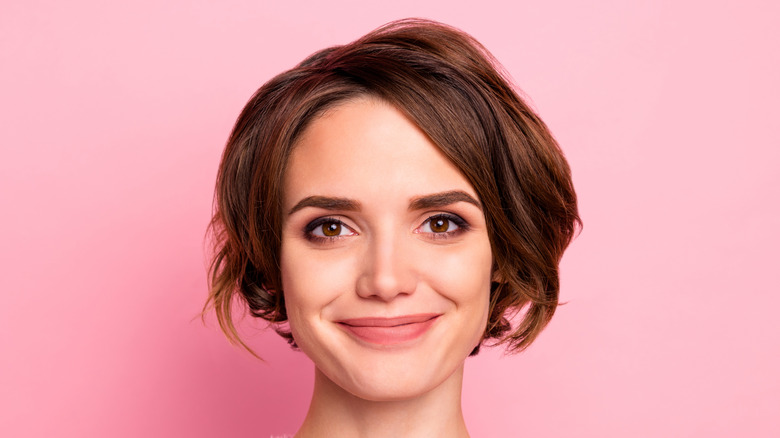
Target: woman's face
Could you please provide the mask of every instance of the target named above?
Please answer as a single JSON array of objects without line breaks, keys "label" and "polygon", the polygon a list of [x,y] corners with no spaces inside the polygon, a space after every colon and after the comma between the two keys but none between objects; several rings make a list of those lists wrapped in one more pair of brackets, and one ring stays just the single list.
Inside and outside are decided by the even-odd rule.
[{"label": "woman's face", "polygon": [[492,258],[485,220],[477,195],[471,185],[414,124],[392,106],[378,99],[363,98],[343,103],[314,121],[306,130],[291,155],[285,175],[281,259],[282,284],[291,329],[296,342],[327,378],[354,395],[368,400],[399,400],[424,394],[450,378],[481,339],[487,322]]}]

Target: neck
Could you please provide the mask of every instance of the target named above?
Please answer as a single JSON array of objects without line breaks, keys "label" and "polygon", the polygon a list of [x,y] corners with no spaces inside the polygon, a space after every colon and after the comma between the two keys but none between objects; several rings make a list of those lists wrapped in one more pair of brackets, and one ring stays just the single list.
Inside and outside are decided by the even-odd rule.
[{"label": "neck", "polygon": [[463,373],[462,364],[450,377],[434,389],[418,396],[402,400],[382,401],[374,401],[362,399],[346,391],[332,381],[315,367],[315,380],[313,397],[305,420],[296,436],[297,438],[352,437],[468,437],[460,404]]}]

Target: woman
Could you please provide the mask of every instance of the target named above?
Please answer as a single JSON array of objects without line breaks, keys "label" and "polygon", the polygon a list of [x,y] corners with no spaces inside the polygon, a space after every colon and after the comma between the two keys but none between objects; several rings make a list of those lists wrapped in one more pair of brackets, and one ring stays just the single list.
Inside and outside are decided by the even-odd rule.
[{"label": "woman", "polygon": [[262,86],[243,110],[228,141],[219,170],[212,226],[216,237],[209,299],[228,338],[242,344],[232,323],[231,302],[235,297],[245,302],[253,315],[266,320],[315,363],[315,386],[309,411],[297,436],[468,436],[459,402],[465,357],[477,353],[482,343],[504,344],[511,353],[525,349],[551,319],[558,301],[558,263],[579,222],[569,166],[545,125],[510,87],[487,51],[468,34],[432,21],[406,20],[389,24],[348,45],[324,49]]}]

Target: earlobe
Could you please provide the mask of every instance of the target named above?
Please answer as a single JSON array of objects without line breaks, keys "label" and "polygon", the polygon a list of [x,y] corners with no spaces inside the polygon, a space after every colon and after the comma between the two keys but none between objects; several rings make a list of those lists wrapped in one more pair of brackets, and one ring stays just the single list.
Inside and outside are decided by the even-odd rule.
[{"label": "earlobe", "polygon": [[499,270],[495,269],[492,271],[491,282],[503,284],[507,282],[506,281],[503,275]]}]

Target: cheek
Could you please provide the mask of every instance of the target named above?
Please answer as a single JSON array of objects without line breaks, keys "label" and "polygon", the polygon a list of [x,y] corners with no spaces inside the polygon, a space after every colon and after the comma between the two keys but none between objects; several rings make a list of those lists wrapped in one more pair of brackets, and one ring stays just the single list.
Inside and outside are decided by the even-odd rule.
[{"label": "cheek", "polygon": [[493,258],[489,243],[486,237],[456,250],[438,254],[437,261],[429,269],[437,274],[428,277],[433,289],[453,306],[450,322],[445,333],[441,333],[443,345],[447,346],[449,361],[462,362],[483,339],[488,321]]},{"label": "cheek", "polygon": [[332,302],[342,294],[350,290],[350,280],[354,275],[354,262],[348,257],[341,257],[330,254],[326,251],[313,251],[293,245],[288,245],[287,249],[283,247],[280,261],[282,278],[282,286],[288,315],[292,329],[296,331],[322,317],[328,309],[328,304]]},{"label": "cheek", "polygon": [[488,308],[493,259],[489,243],[479,240],[474,244],[465,246],[455,251],[430,257],[427,261],[431,281],[439,292],[460,307],[464,306],[473,307],[475,311]]}]

